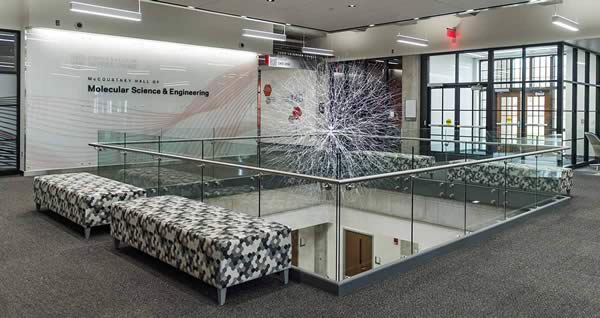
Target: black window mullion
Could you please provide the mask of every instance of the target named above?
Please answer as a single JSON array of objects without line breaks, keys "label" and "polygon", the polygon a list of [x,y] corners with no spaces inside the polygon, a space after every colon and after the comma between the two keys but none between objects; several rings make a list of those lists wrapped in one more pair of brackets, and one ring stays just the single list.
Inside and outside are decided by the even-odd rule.
[{"label": "black window mullion", "polygon": [[[491,134],[496,135],[497,126],[496,122],[495,99],[494,85],[495,77],[494,52],[491,48],[488,52],[488,76],[486,92],[486,130]],[[487,147],[486,154],[491,154],[495,151],[494,147]]]},{"label": "black window mullion", "polygon": [[[589,112],[590,106],[589,102],[590,90],[590,86],[586,84],[585,88],[584,112],[584,132],[589,132]],[[585,83],[587,84],[590,83],[590,53],[586,51],[585,56]],[[589,146],[587,138],[584,134],[584,161],[587,162],[589,161]]]},{"label": "black window mullion", "polygon": [[[596,104],[595,114],[596,118],[595,123],[596,127],[594,129],[597,136],[600,136],[600,86],[597,86],[596,87],[596,97],[595,106]],[[600,85],[600,55],[596,55],[596,85]]]},{"label": "black window mullion", "polygon": [[558,74],[557,93],[557,125],[556,130],[557,128],[557,133],[563,135],[564,133],[563,120],[564,100],[563,102],[564,90],[564,44],[560,44],[558,47],[558,61],[557,70]]},{"label": "black window mullion", "polygon": [[578,59],[578,52],[577,48],[573,48],[573,57],[572,70],[573,74],[572,93],[572,103],[571,110],[572,114],[571,127],[571,155],[572,165],[577,165],[577,131],[576,127],[577,123],[577,90],[577,86],[578,74],[577,75],[578,65],[577,63]]},{"label": "black window mullion", "polygon": [[[521,64],[521,116],[520,120],[521,124],[521,137],[527,137],[527,128],[526,123],[528,108],[527,110],[526,86],[525,88],[526,70],[527,64],[533,65],[532,60],[530,63],[526,63],[526,49],[522,49]],[[532,76],[531,69],[530,71],[530,76]]]},{"label": "black window mullion", "polygon": [[[455,103],[454,112],[455,119],[454,122],[454,141],[460,141],[459,135],[460,115],[460,85],[456,85],[458,86],[454,90],[455,98],[454,105]],[[455,58],[455,83],[459,83],[460,61],[460,57],[459,53],[456,53]],[[460,143],[455,143],[455,152],[458,153],[460,152]]]}]

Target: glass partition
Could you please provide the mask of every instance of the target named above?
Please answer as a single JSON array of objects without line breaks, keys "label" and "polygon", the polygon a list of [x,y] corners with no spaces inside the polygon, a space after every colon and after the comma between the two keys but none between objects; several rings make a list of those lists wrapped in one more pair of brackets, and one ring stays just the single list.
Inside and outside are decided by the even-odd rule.
[{"label": "glass partition", "polygon": [[[16,174],[20,169],[20,144],[20,128],[19,115],[20,111],[19,90],[19,70],[20,70],[18,53],[19,41],[19,34],[7,31],[0,31],[0,175],[7,174]],[[44,144],[50,144],[55,141],[51,139],[47,139],[40,142]]]}]

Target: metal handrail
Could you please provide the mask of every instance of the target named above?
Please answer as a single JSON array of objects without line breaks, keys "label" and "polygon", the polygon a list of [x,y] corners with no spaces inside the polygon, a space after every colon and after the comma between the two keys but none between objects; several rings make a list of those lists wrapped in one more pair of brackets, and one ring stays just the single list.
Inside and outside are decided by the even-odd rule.
[{"label": "metal handrail", "polygon": [[[108,145],[131,144],[141,144],[164,143],[198,142],[214,142],[223,141],[246,140],[266,139],[287,138],[307,136],[317,136],[321,134],[309,134],[303,135],[298,134],[294,135],[278,135],[256,136],[221,137],[207,138],[168,139],[164,140],[147,140],[127,141],[103,142],[100,144]],[[458,140],[452,140],[436,139],[415,137],[393,136],[361,135],[358,135],[366,138],[389,139],[399,140],[422,141],[439,142],[472,144],[496,146],[503,146],[507,145],[519,147],[530,147],[534,146],[539,147],[555,147],[551,145],[540,145],[532,144],[510,143],[478,141]],[[534,139],[525,139],[528,140],[536,140]]]},{"label": "metal handrail", "polygon": [[296,134],[294,135],[277,135],[255,136],[247,136],[225,137],[196,138],[177,139],[145,140],[127,141],[103,142],[101,143],[106,145],[123,144],[148,144],[161,142],[162,143],[172,143],[187,142],[204,141],[208,142],[221,141],[240,140],[263,139],[287,138],[292,137],[313,136],[317,136],[321,134],[306,134],[304,135]]},{"label": "metal handrail", "polygon": [[233,168],[243,169],[272,174],[282,175],[292,177],[312,180],[330,183],[337,183],[338,180],[330,178],[314,176],[296,173],[264,168],[243,165],[218,161],[206,159],[195,158],[172,154],[162,153],[152,151],[122,147],[97,143],[91,143],[87,145],[97,148],[103,148],[117,150],[125,152],[130,152],[144,154],[153,156],[179,160],[192,161],[202,163],[228,167]]},{"label": "metal handrail", "polygon": [[550,150],[542,150],[500,157],[476,160],[431,167],[395,172],[381,174],[377,175],[360,177],[350,178],[339,180],[338,184],[344,184],[362,182],[376,180],[386,178],[417,174],[425,173],[454,168],[459,168],[464,166],[475,165],[518,158],[556,152],[564,151],[570,149],[569,147],[558,147]]},{"label": "metal handrail", "polygon": [[212,160],[189,157],[184,156],[130,148],[103,144],[99,143],[89,143],[89,146],[96,148],[102,148],[138,153],[179,160],[191,161],[220,166],[249,170],[263,173],[287,176],[292,177],[335,184],[339,185],[369,181],[401,176],[418,174],[431,172],[453,168],[457,168],[465,166],[482,164],[491,162],[508,160],[523,157],[563,151],[570,149],[569,147],[558,147],[551,149],[535,151],[531,152],[492,158],[476,160],[431,167],[414,169],[410,170],[380,174],[376,175],[341,179],[340,180],[331,178],[308,175],[272,169],[242,165]]}]

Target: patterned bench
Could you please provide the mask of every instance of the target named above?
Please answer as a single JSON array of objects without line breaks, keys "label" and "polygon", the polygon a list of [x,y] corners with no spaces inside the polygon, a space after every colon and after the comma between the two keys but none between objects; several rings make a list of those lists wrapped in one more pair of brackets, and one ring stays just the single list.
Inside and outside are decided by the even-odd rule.
[{"label": "patterned bench", "polygon": [[359,158],[367,163],[373,163],[380,167],[372,167],[378,170],[377,173],[382,173],[399,171],[403,171],[422,168],[430,167],[435,165],[435,157],[423,155],[416,155],[401,153],[375,151],[364,151],[360,152],[355,152]]},{"label": "patterned bench", "polygon": [[92,227],[110,224],[110,207],[114,202],[144,197],[146,194],[145,190],[112,180],[87,173],[76,173],[72,174],[63,174],[34,177],[34,201],[38,211],[44,207],[84,227],[85,237],[89,239]]},{"label": "patterned bench", "polygon": [[[462,182],[464,179],[464,172],[468,170],[468,176],[467,181],[470,183],[479,184],[491,187],[497,187],[504,186],[504,177],[506,173],[506,181],[509,188],[527,191],[536,191],[548,193],[563,193],[570,194],[573,187],[573,179],[574,173],[572,169],[559,167],[554,167],[539,165],[537,169],[535,165],[529,164],[509,162],[505,167],[504,162],[499,161],[475,165],[464,168],[453,168],[448,170],[447,180],[452,182],[457,181]],[[464,162],[464,159],[450,162]]]},{"label": "patterned bench", "polygon": [[[373,151],[364,151],[362,152],[355,152],[357,157],[366,169],[364,175],[372,175],[431,167],[435,165],[435,157],[423,155],[416,155],[401,153]],[[402,191],[407,189],[411,179],[407,176],[405,177],[396,177],[370,181],[363,183],[366,187],[395,191]]]},{"label": "patterned bench", "polygon": [[291,229],[283,225],[257,218],[241,213],[176,196],[162,196],[115,203],[112,207],[111,235],[113,236],[116,249],[123,242],[205,282],[218,289],[218,303],[224,305],[227,288],[235,285],[271,274],[282,272],[287,285],[291,263]]}]

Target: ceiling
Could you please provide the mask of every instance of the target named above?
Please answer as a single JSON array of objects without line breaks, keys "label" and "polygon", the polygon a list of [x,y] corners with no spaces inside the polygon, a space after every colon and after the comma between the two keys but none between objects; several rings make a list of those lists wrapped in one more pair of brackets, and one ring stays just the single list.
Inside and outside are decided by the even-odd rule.
[{"label": "ceiling", "polygon": [[583,39],[571,41],[567,41],[567,42],[578,46],[584,48],[591,50],[595,52],[600,52],[600,38],[592,38],[590,39]]},{"label": "ceiling", "polygon": [[[164,0],[167,2],[220,12],[286,23],[331,32],[363,27],[373,24],[380,24],[426,17],[456,13],[472,9],[479,9],[528,2],[527,0],[277,0],[270,2],[263,0]],[[356,4],[355,8],[350,8],[348,4]]]}]

